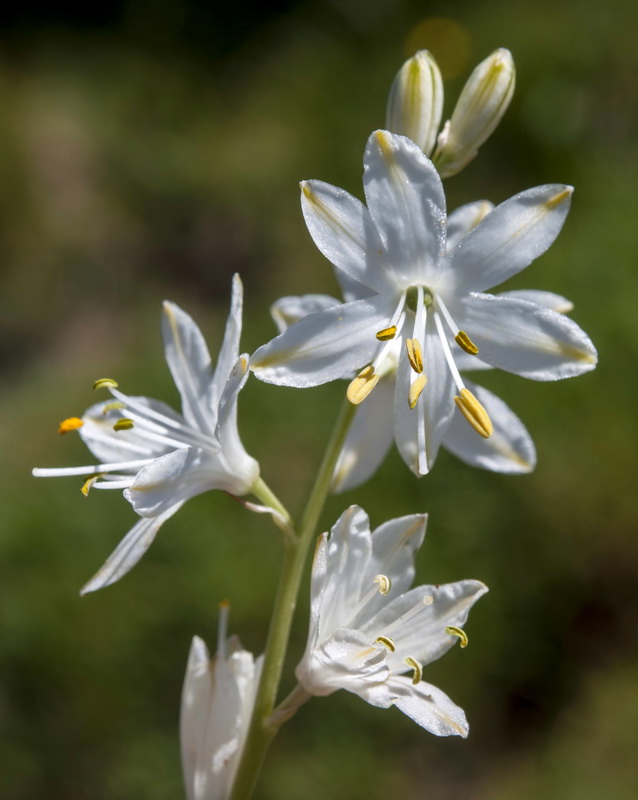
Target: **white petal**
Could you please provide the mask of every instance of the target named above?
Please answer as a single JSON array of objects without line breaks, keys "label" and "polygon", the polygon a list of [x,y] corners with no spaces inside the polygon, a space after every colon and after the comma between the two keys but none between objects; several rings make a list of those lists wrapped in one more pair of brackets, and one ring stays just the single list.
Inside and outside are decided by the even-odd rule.
[{"label": "white petal", "polygon": [[178,502],[168,508],[160,515],[152,519],[142,519],[131,529],[97,573],[85,585],[81,591],[82,595],[101,589],[117,581],[135,566],[149,548],[162,524],[175,513],[181,507],[182,503]]},{"label": "white petal", "polygon": [[481,359],[492,365],[525,377],[545,381],[571,377],[592,370],[597,362],[597,353],[591,341],[578,325],[566,316],[521,299],[473,293],[465,301],[461,319],[456,320],[470,336],[479,349]]},{"label": "white petal", "polygon": [[526,267],[548,249],[560,232],[570,207],[572,188],[558,183],[536,187],[516,195],[495,208],[458,244],[451,254],[451,269],[455,276],[458,287],[466,291],[482,291],[500,284]]},{"label": "white petal", "polygon": [[345,689],[357,694],[362,694],[368,686],[380,684],[388,678],[389,672],[385,663],[386,651],[382,645],[375,645],[365,636],[358,631],[346,629],[337,629],[330,637],[321,641],[319,645],[306,653],[297,667],[295,673],[298,680],[309,693],[318,696],[328,695],[339,689]]},{"label": "white petal", "polygon": [[493,424],[494,432],[488,440],[476,434],[457,408],[443,439],[443,446],[459,458],[470,465],[497,472],[512,474],[527,473],[534,469],[536,462],[536,454],[533,442],[522,422],[502,400],[484,388],[467,382],[466,386],[484,406]]},{"label": "white petal", "polygon": [[458,208],[448,216],[447,229],[447,250],[451,252],[457,245],[487,214],[491,212],[494,206],[490,201],[484,200],[479,200],[464,205]]},{"label": "white petal", "polygon": [[364,158],[364,185],[369,211],[383,241],[396,285],[406,289],[409,285],[429,280],[438,273],[440,260],[445,251],[446,231],[445,199],[440,178],[436,170],[417,145],[407,138],[378,130],[369,139]]},{"label": "white petal", "polygon": [[195,791],[195,777],[198,766],[198,756],[204,742],[210,711],[211,694],[213,686],[212,669],[209,652],[203,640],[196,636],[192,640],[182,692],[180,720],[180,739],[183,775],[188,800],[198,800]]},{"label": "white petal", "polygon": [[392,704],[426,730],[438,736],[458,735],[465,738],[468,734],[469,728],[464,711],[459,707],[443,692],[431,684],[422,681],[413,686],[410,678],[394,675],[388,683],[388,693],[395,695]]},{"label": "white petal", "polygon": [[566,314],[571,312],[574,307],[572,302],[560,295],[551,292],[539,290],[513,290],[505,292],[499,293],[498,297],[505,297],[525,300],[546,307],[555,312]]},{"label": "white petal", "polygon": [[[484,584],[475,580],[464,580],[458,582],[436,586],[423,586],[417,587],[394,599],[362,628],[364,632],[375,636],[388,635],[396,642],[396,652],[388,655],[388,663],[393,672],[406,672],[409,668],[402,660],[408,655],[425,665],[437,660],[457,642],[458,638],[444,632],[447,626],[463,627],[471,608],[478,599],[489,590]],[[401,617],[416,606],[424,605],[418,614],[401,621]]]},{"label": "white petal", "polygon": [[395,440],[400,453],[408,467],[418,476],[424,475],[432,468],[442,440],[454,410],[454,384],[437,335],[434,331],[434,322],[431,314],[427,322],[427,330],[423,360],[428,381],[414,409],[409,407],[408,398],[411,369],[406,357],[400,360],[395,398]]},{"label": "white petal", "polygon": [[351,489],[367,481],[378,469],[385,457],[393,441],[393,431],[391,423],[394,389],[394,377],[386,374],[379,382],[372,392],[358,407],[333,473],[331,491],[338,493]]},{"label": "white petal", "polygon": [[310,314],[319,312],[337,305],[341,305],[343,302],[328,295],[308,294],[301,296],[288,296],[278,299],[270,308],[271,315],[280,332],[283,333],[287,328]]},{"label": "white petal", "polygon": [[318,385],[340,378],[349,377],[371,360],[379,345],[375,333],[387,325],[399,299],[386,294],[337,306],[306,317],[260,348],[251,357],[250,366],[258,378],[269,383],[305,388]]},{"label": "white petal", "polygon": [[231,303],[223,340],[218,356],[215,370],[207,394],[207,402],[208,408],[215,409],[219,402],[227,380],[239,356],[239,347],[242,325],[243,291],[243,285],[238,274],[234,274],[232,283]]},{"label": "white petal", "polygon": [[[101,461],[107,463],[145,458],[155,458],[163,455],[171,449],[169,446],[146,436],[144,430],[137,426],[127,430],[114,431],[113,425],[126,414],[116,409],[103,411],[110,404],[106,401],[92,406],[82,415],[84,424],[79,430],[79,434],[92,453]],[[183,418],[167,405],[159,401],[144,397],[133,397],[132,400],[160,414],[180,426],[184,424]]]},{"label": "white petal", "polygon": [[356,281],[376,291],[382,291],[387,283],[384,277],[385,261],[382,243],[366,206],[344,190],[321,181],[312,180],[301,182],[302,208],[307,227],[318,249],[340,270]]},{"label": "white petal", "polygon": [[207,406],[206,399],[212,375],[210,355],[203,337],[198,327],[190,316],[175,304],[165,300],[163,306],[162,331],[164,340],[166,360],[182,399],[183,416],[189,425],[206,433],[213,433],[215,421],[211,409]]}]

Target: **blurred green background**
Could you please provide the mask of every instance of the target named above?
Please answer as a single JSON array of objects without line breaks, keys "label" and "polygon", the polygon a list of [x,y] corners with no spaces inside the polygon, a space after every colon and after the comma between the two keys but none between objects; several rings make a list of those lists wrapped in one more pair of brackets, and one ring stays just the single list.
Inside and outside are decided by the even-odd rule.
[{"label": "blurred green background", "polygon": [[[64,4],[19,4],[0,16],[0,452],[2,456],[0,634],[1,797],[10,800],[173,800],[182,796],[177,734],[179,698],[190,638],[197,632],[215,646],[217,602],[231,600],[231,628],[256,653],[263,647],[281,550],[269,524],[220,493],[196,498],[168,523],[141,564],[119,584],[80,600],[77,593],[136,519],[118,493],[79,494],[80,479],[31,479],[30,467],[88,463],[79,437],[57,437],[57,423],[94,403],[91,382],[105,375],[117,378],[125,391],[178,402],[163,359],[159,327],[160,301],[168,296],[195,315],[216,353],[228,303],[231,274],[240,271],[246,287],[244,348],[250,352],[274,334],[267,307],[280,295],[334,290],[330,266],[314,248],[300,216],[297,181],[317,177],[361,194],[361,155],[369,131],[383,125],[386,94],[399,64],[419,47],[430,47],[445,70],[448,112],[472,67],[499,45],[511,48],[518,67],[518,90],[503,123],[468,169],[447,183],[450,208],[483,196],[498,203],[519,190],[550,181],[576,185],[572,211],[558,242],[511,285],[562,292],[576,303],[573,315],[600,348],[600,368],[577,380],[544,385],[497,373],[483,379],[523,418],[537,444],[539,468],[527,477],[504,477],[470,469],[443,452],[432,475],[417,482],[394,451],[372,483],[328,502],[322,527],[327,528],[349,503],[359,502],[377,525],[391,516],[428,510],[431,524],[417,567],[421,583],[480,577],[492,588],[469,619],[470,647],[454,650],[425,674],[465,708],[472,728],[468,741],[435,739],[396,711],[380,711],[343,692],[307,704],[275,741],[256,796],[261,800],[380,800],[393,797],[477,800],[634,800],[638,783],[638,666],[636,496],[638,161],[636,130],[638,87],[638,6],[628,0],[455,1],[307,0],[218,5],[190,0],[120,0],[74,13]],[[296,514],[303,504],[344,391],[341,385],[300,392],[251,382],[241,396],[240,418],[245,445],[261,462],[264,476]],[[305,643],[307,602],[303,591],[284,689]]]}]

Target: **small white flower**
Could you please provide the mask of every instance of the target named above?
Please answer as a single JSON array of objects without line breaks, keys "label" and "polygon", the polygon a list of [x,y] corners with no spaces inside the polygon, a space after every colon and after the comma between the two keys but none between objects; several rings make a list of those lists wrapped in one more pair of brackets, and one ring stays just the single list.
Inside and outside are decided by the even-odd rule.
[{"label": "small white flower", "polygon": [[388,521],[371,533],[368,517],[361,508],[352,505],[339,519],[329,535],[325,532],[319,539],[312,569],[310,627],[307,648],[296,672],[299,682],[308,693],[323,696],[342,688],[355,693],[373,705],[386,708],[394,705],[424,728],[437,735],[467,735],[468,727],[464,712],[439,689],[422,681],[423,668],[440,657],[460,639],[463,647],[468,640],[462,628],[472,606],[488,589],[480,581],[468,580],[446,585],[409,588],[414,576],[414,555],[425,535],[426,515],[413,515]]},{"label": "small white flower", "polygon": [[441,77],[435,59],[427,50],[419,51],[402,66],[394,80],[388,99],[386,121],[388,130],[411,138],[433,161],[442,177],[448,177],[457,173],[476,156],[479,148],[494,131],[510,103],[515,88],[515,69],[511,54],[507,49],[499,48],[477,66],[462,91],[451,118],[445,125],[437,140],[443,105],[443,91]]},{"label": "small white flower", "polygon": [[[537,462],[534,444],[522,422],[500,399],[485,389],[466,381],[467,385],[485,408],[493,424],[493,434],[487,439],[477,436],[457,408],[442,439],[442,446],[470,465],[498,472],[513,474],[530,472]],[[394,431],[390,419],[386,425],[384,419],[391,413],[396,381],[397,367],[401,354],[399,340],[394,345],[378,369],[380,376],[379,382],[367,400],[358,406],[333,474],[332,491],[339,492],[354,488],[369,479],[382,463],[394,439]],[[338,305],[342,302],[327,295],[306,295],[299,297],[284,297],[272,305],[271,312],[280,332],[309,314]],[[470,232],[494,206],[485,200],[463,205],[448,216],[448,249],[455,247],[462,238]],[[506,294],[527,299],[563,312],[571,310],[571,304],[563,298],[548,292],[531,292],[519,291]],[[344,300],[348,302],[367,297],[370,292],[335,269],[337,279],[342,285]],[[475,357],[469,357],[460,349],[452,353],[459,368],[490,369]]]},{"label": "small white flower", "polygon": [[242,649],[237,637],[226,638],[227,606],[222,606],[220,613],[220,624],[217,655],[211,660],[205,641],[196,636],[192,641],[182,694],[180,725],[180,735],[184,781],[188,800],[227,800],[230,796],[250,722],[261,671],[262,656],[255,661],[251,653]]},{"label": "small white flower", "polygon": [[316,245],[340,272],[362,288],[357,299],[312,313],[260,348],[250,359],[256,376],[268,382],[304,388],[360,373],[350,384],[347,397],[355,404],[363,402],[379,383],[389,355],[396,352],[398,359],[394,411],[394,436],[404,461],[418,475],[427,474],[457,408],[480,437],[489,438],[494,430],[488,413],[458,372],[480,353],[480,362],[537,380],[547,381],[576,376],[594,368],[598,357],[590,340],[574,322],[541,302],[539,294],[485,294],[485,290],[520,272],[547,249],[558,235],[568,212],[572,189],[562,185],[539,186],[514,196],[483,217],[470,233],[448,246],[445,201],[440,177],[431,162],[411,140],[379,130],[370,137],[364,158],[364,186],[368,207],[344,191],[316,180],[302,183],[302,205],[307,225]]},{"label": "small white flower", "polygon": [[149,547],[161,525],[179,509],[187,499],[211,489],[220,489],[234,495],[248,494],[259,475],[259,464],[244,450],[237,428],[237,397],[248,377],[248,355],[239,355],[242,305],[242,285],[238,275],[233,278],[231,309],[216,368],[212,370],[210,356],[201,332],[190,316],[173,303],[164,302],[162,325],[166,360],[182,399],[182,415],[160,401],[144,397],[127,396],[118,390],[116,382],[108,379],[96,381],[96,388],[108,388],[114,401],[91,406],[83,417],[66,420],[60,426],[61,434],[76,428],[91,451],[102,463],[70,468],[33,469],[34,476],[87,476],[82,490],[86,495],[90,489],[124,489],[124,496],[143,519],[132,528],[100,570],[83,589],[83,593],[99,589],[118,580],[136,564]]}]

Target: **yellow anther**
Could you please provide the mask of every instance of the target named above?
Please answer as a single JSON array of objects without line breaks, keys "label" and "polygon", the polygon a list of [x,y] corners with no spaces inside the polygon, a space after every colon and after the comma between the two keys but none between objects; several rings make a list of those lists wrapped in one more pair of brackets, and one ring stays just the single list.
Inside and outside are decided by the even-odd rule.
[{"label": "yellow anther", "polygon": [[388,327],[381,330],[376,333],[376,338],[380,341],[387,341],[392,339],[396,336],[397,328],[395,325]]},{"label": "yellow anther", "polygon": [[408,338],[406,341],[406,346],[408,358],[413,371],[419,374],[423,372],[423,361],[421,343],[415,338]]},{"label": "yellow anther", "polygon": [[468,335],[464,331],[460,330],[455,337],[456,344],[467,353],[471,355],[477,355],[479,351],[478,347],[474,344]]},{"label": "yellow anther", "polygon": [[460,390],[460,395],[454,398],[455,403],[468,422],[477,433],[484,438],[489,438],[493,432],[493,426],[490,417],[485,409],[472,392],[465,388]]},{"label": "yellow anther", "polygon": [[58,432],[60,435],[64,435],[69,432],[78,429],[84,425],[84,423],[81,418],[76,417],[72,417],[61,421],[58,428]]},{"label": "yellow anther", "polygon": [[116,410],[120,410],[124,408],[124,403],[118,401],[114,401],[104,405],[102,409],[102,413],[106,415],[109,411]]},{"label": "yellow anther", "polygon": [[408,399],[411,410],[415,407],[420,396],[427,383],[427,376],[423,373],[417,377],[410,386]]},{"label": "yellow anther", "polygon": [[455,626],[447,626],[445,629],[446,634],[455,636],[459,638],[461,648],[465,648],[468,644],[468,638],[466,633],[462,629]]},{"label": "yellow anther", "polygon": [[382,574],[378,574],[373,580],[373,582],[377,583],[379,587],[379,591],[381,595],[387,595],[391,588],[391,581],[389,577]]},{"label": "yellow anther", "polygon": [[354,405],[358,405],[367,397],[377,384],[380,376],[375,372],[374,367],[368,366],[360,372],[358,376],[352,380],[347,389],[347,399]]},{"label": "yellow anther", "polygon": [[86,479],[81,488],[81,491],[84,496],[88,496],[90,490],[94,484],[100,476],[96,474]]},{"label": "yellow anther", "polygon": [[114,431],[128,430],[134,428],[134,421],[129,418],[120,418],[113,426]]},{"label": "yellow anther", "polygon": [[383,645],[391,652],[395,653],[396,647],[394,641],[389,637],[384,636],[380,636],[375,640],[375,644],[379,643]]},{"label": "yellow anther", "polygon": [[93,389],[95,390],[103,388],[117,388],[118,384],[115,380],[108,378],[97,379],[93,384]]},{"label": "yellow anther", "polygon": [[422,679],[422,672],[423,672],[421,664],[412,657],[405,657],[404,661],[408,666],[412,668],[414,672],[413,674],[412,681],[413,685],[417,685]]},{"label": "yellow anther", "polygon": [[566,199],[570,197],[573,192],[573,188],[569,187],[558,193],[552,197],[548,199],[545,203],[545,207],[550,210],[554,209],[562,203]]}]

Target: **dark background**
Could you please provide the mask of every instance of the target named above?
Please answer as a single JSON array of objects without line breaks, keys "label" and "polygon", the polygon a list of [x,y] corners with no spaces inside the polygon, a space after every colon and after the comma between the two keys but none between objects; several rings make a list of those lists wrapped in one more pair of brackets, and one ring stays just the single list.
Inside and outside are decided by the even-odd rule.
[{"label": "dark background", "polygon": [[[356,0],[224,4],[131,1],[87,6],[81,16],[72,4],[18,4],[0,14],[0,446],[2,462],[0,637],[0,795],[11,800],[161,800],[182,797],[177,728],[180,689],[191,635],[198,633],[215,645],[217,602],[231,600],[231,627],[255,653],[262,649],[281,551],[269,524],[219,492],[196,498],[168,523],[141,564],[118,585],[80,600],[77,592],[136,519],[120,495],[94,492],[86,501],[75,479],[34,480],[30,467],[88,463],[80,440],[57,437],[56,423],[93,403],[92,380],[114,376],[126,392],[178,402],[163,361],[159,327],[160,302],[168,296],[197,318],[216,352],[226,313],[232,272],[240,271],[246,288],[244,348],[250,352],[274,334],[267,307],[280,295],[334,290],[330,268],[307,235],[299,209],[297,182],[317,177],[361,195],[361,155],[368,132],[383,125],[386,93],[401,62],[421,46],[433,50],[446,76],[446,114],[474,65],[499,45],[511,48],[518,68],[518,87],[506,118],[472,165],[446,184],[450,208],[483,196],[499,203],[519,190],[550,181],[576,185],[571,214],[556,245],[510,285],[556,291],[575,301],[574,317],[600,347],[600,368],[577,380],[545,385],[498,373],[480,377],[523,418],[538,446],[539,468],[527,477],[505,477],[470,469],[443,452],[432,475],[418,482],[393,452],[372,483],[328,502],[323,529],[354,501],[366,508],[375,525],[398,514],[430,511],[429,533],[417,564],[421,583],[482,578],[492,589],[471,614],[468,649],[456,648],[424,675],[466,709],[472,728],[469,740],[436,740],[398,712],[375,710],[345,691],[307,705],[275,741],[257,795],[260,800],[411,798],[481,800],[633,800],[638,783],[636,459],[638,186],[636,6],[625,1],[431,2]],[[251,381],[241,396],[240,426],[248,451],[260,459],[264,476],[296,514],[303,504],[344,390],[340,384],[299,393]],[[305,596],[295,626],[284,691],[306,640]]]}]

